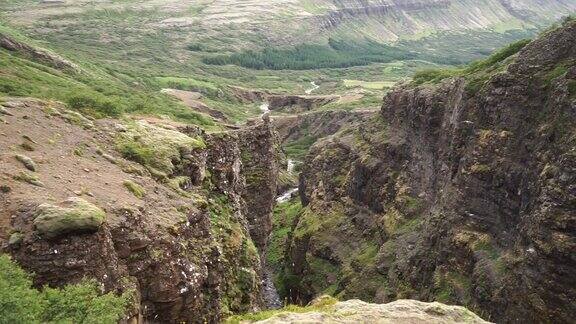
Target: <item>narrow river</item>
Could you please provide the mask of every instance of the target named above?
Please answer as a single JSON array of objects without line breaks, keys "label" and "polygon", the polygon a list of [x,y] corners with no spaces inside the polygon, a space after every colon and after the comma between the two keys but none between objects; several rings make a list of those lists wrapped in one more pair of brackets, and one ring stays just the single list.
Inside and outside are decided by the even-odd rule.
[{"label": "narrow river", "polygon": [[313,81],[309,83],[312,85],[312,86],[313,87],[306,90],[305,89],[305,93],[309,95],[310,94],[314,91],[318,89],[320,86],[315,83],[315,81]]},{"label": "narrow river", "polygon": [[[266,265],[264,268],[264,272],[262,280],[263,290],[263,296],[266,303],[266,307],[269,309],[277,309],[283,307],[282,301],[280,297],[274,284],[273,279],[274,273],[272,269]],[[298,191],[297,187],[288,190],[276,198],[276,203],[281,203],[289,201]],[[295,169],[295,166],[297,162],[291,159],[288,159],[287,164],[287,171],[290,173],[294,173]],[[260,107],[263,111],[265,110],[261,108],[264,104]]]}]

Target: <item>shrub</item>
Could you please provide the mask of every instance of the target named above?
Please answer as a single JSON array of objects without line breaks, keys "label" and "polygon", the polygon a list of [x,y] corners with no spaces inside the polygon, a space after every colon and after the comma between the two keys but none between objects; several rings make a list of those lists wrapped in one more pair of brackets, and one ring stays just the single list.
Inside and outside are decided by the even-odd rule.
[{"label": "shrub", "polygon": [[32,284],[30,276],[10,260],[7,255],[0,255],[0,323],[39,323],[43,311],[47,304],[41,297],[38,291],[31,288]]},{"label": "shrub", "polygon": [[466,68],[466,73],[472,73],[489,68],[498,63],[503,61],[509,57],[516,54],[528,44],[532,41],[529,39],[524,39],[516,42],[512,43],[505,47],[497,51],[486,59],[473,62]]},{"label": "shrub", "polygon": [[95,323],[114,324],[118,322],[125,313],[129,298],[127,294],[118,297],[112,293],[101,295],[97,281],[87,280],[75,285],[69,285],[61,289],[51,288],[46,287],[41,291],[32,288],[31,276],[24,271],[6,255],[0,255],[0,323],[12,324],[25,323]]}]

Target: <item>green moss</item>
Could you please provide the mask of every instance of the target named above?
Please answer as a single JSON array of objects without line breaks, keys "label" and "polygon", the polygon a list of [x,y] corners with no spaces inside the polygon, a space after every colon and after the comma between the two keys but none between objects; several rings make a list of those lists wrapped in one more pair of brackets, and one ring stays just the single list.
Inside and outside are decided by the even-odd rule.
[{"label": "green moss", "polygon": [[317,138],[313,136],[307,135],[293,142],[288,142],[284,147],[287,156],[294,159],[299,160],[303,160],[303,159],[312,145],[316,142]]},{"label": "green moss", "polygon": [[49,239],[58,237],[69,233],[86,232],[92,232],[97,231],[104,222],[106,214],[102,209],[80,198],[73,197],[65,201],[62,207],[49,204],[43,204],[38,207],[35,216],[34,225],[39,234]]},{"label": "green moss", "polygon": [[281,309],[264,311],[263,312],[232,316],[226,319],[223,323],[230,324],[242,323],[244,321],[261,321],[279,315],[287,313],[296,313],[319,312],[328,312],[332,311],[334,306],[339,300],[329,296],[322,296],[308,306],[303,307],[294,305],[288,305]]},{"label": "green moss", "polygon": [[25,171],[21,171],[18,175],[13,176],[13,179],[21,182],[25,182],[39,187],[44,187],[44,183],[39,180],[38,176],[35,175]]},{"label": "green moss", "polygon": [[11,246],[19,244],[23,240],[24,236],[25,235],[19,232],[16,232],[11,234],[9,239],[8,244]]},{"label": "green moss", "polygon": [[527,39],[523,39],[515,42],[499,50],[485,59],[473,62],[466,66],[461,68],[443,69],[430,69],[417,72],[413,77],[413,84],[418,85],[429,83],[434,84],[439,82],[444,79],[452,77],[465,77],[468,82],[465,89],[470,93],[474,94],[480,90],[488,79],[497,71],[503,68],[506,65],[498,66],[503,62],[510,57],[516,54],[531,41]]},{"label": "green moss", "polygon": [[474,242],[472,246],[473,251],[481,251],[486,252],[489,257],[493,260],[495,260],[499,258],[500,254],[498,250],[496,249],[492,243],[491,238],[487,237]]},{"label": "green moss", "polygon": [[168,186],[177,192],[181,195],[185,197],[189,196],[189,195],[184,189],[190,186],[191,186],[191,181],[189,177],[187,176],[179,176],[172,179],[168,180]]},{"label": "green moss", "polygon": [[268,245],[267,258],[267,264],[278,272],[282,266],[282,261],[283,261],[286,248],[286,241],[291,230],[294,219],[298,216],[302,209],[301,203],[299,199],[295,199],[279,204],[275,207],[273,217],[273,228],[270,240]]},{"label": "green moss", "polygon": [[297,174],[291,173],[285,170],[280,170],[277,181],[279,187],[283,187],[292,188],[297,187],[298,183],[298,181]]},{"label": "green moss", "polygon": [[243,312],[248,312],[250,305],[249,301],[255,293],[258,288],[257,282],[259,279],[254,269],[260,264],[259,254],[246,229],[244,224],[236,217],[234,207],[226,195],[212,196],[208,203],[208,209],[210,216],[211,227],[210,230],[217,243],[218,250],[222,252],[220,259],[225,270],[222,275],[223,289],[223,294],[221,306],[224,314]]},{"label": "green moss", "polygon": [[326,292],[335,281],[337,282],[338,278],[341,277],[341,268],[340,266],[322,258],[312,255],[307,255],[306,261],[308,266],[305,278],[300,278],[299,285],[306,287],[310,287],[314,292]]},{"label": "green moss", "polygon": [[325,213],[320,214],[309,208],[304,209],[294,233],[294,238],[299,238],[316,233],[320,231],[328,231],[335,228],[337,226],[344,220],[344,211],[338,206]]},{"label": "green moss", "polygon": [[569,95],[571,98],[576,97],[576,80],[571,80],[569,81],[568,82],[568,91]]},{"label": "green moss", "polygon": [[195,149],[204,149],[205,145],[202,139],[190,137],[182,133],[177,131],[154,126],[144,121],[137,121],[126,125],[127,131],[119,134],[116,140],[116,146],[119,152],[126,158],[139,163],[147,167],[155,169],[166,174],[172,174],[175,169],[175,164],[182,162],[182,151],[188,151],[189,152]]},{"label": "green moss", "polygon": [[140,185],[130,180],[127,180],[123,182],[124,187],[126,187],[132,194],[138,198],[142,198],[146,193],[145,189]]},{"label": "green moss", "polygon": [[466,276],[456,272],[443,272],[437,270],[434,274],[434,285],[436,289],[435,300],[436,301],[449,304],[456,302],[468,304],[471,299],[470,294],[471,280]]},{"label": "green moss", "polygon": [[362,252],[355,258],[355,261],[358,262],[361,267],[364,267],[375,264],[375,259],[378,252],[379,248],[378,246],[371,242],[368,242],[366,246],[361,249]]}]

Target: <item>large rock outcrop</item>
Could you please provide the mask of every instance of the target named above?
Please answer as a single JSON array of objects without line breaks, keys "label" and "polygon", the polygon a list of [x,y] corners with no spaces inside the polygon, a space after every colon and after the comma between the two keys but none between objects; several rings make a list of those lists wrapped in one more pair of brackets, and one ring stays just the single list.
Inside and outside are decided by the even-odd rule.
[{"label": "large rock outcrop", "polygon": [[335,110],[331,111],[322,111],[305,113],[291,116],[277,116],[273,117],[274,123],[281,141],[285,143],[295,142],[301,140],[306,137],[311,137],[317,139],[325,137],[334,134],[344,127],[350,127],[365,122],[375,115],[378,111],[354,111]]},{"label": "large rock outcrop", "polygon": [[[0,246],[26,270],[35,273],[34,282],[38,287],[46,285],[59,286],[80,281],[85,277],[98,280],[105,291],[132,292],[134,304],[129,314],[132,320],[150,323],[212,323],[233,312],[244,312],[261,309],[263,303],[261,289],[262,266],[259,260],[271,227],[256,225],[270,223],[277,169],[275,134],[269,123],[257,123],[246,130],[208,134],[195,127],[154,119],[120,122],[112,120],[94,121],[69,112],[61,105],[28,99],[8,98],[3,104],[6,114],[1,128],[0,151]],[[15,157],[24,153],[36,166],[22,177],[25,166]],[[255,182],[251,177],[257,173],[262,178]]]},{"label": "large rock outcrop", "polygon": [[570,323],[575,311],[576,263],[573,252],[576,247],[576,195],[573,184],[576,179],[575,151],[576,99],[576,23],[572,20],[559,29],[549,31],[507,60],[487,66],[465,77],[446,80],[437,85],[405,86],[395,89],[386,96],[380,117],[356,129],[326,139],[314,145],[303,166],[300,184],[301,199],[305,207],[289,236],[290,246],[286,252],[286,270],[282,277],[293,301],[306,301],[324,291],[344,297],[384,302],[400,298],[410,298],[462,304],[484,317],[502,322],[520,322],[529,319],[534,322]]},{"label": "large rock outcrop", "polygon": [[323,311],[313,311],[301,313],[284,313],[277,315],[265,320],[257,321],[252,323],[282,324],[287,323],[306,323],[313,324],[330,323],[353,324],[363,323],[368,324],[381,324],[404,323],[422,324],[475,323],[488,323],[463,307],[453,306],[449,306],[438,303],[425,303],[412,300],[401,300],[386,304],[372,304],[356,300],[350,300],[343,302],[339,302]]}]

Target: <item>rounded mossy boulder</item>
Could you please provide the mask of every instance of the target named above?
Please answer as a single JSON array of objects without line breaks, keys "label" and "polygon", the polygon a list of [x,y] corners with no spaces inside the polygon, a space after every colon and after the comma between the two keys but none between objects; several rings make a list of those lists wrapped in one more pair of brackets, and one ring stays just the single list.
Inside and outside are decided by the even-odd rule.
[{"label": "rounded mossy boulder", "polygon": [[38,206],[34,223],[35,228],[41,236],[50,239],[56,238],[66,234],[75,233],[80,233],[93,232],[97,231],[104,222],[106,215],[104,211],[98,207],[80,198],[74,197],[69,198],[58,206],[49,204],[43,204]]}]

